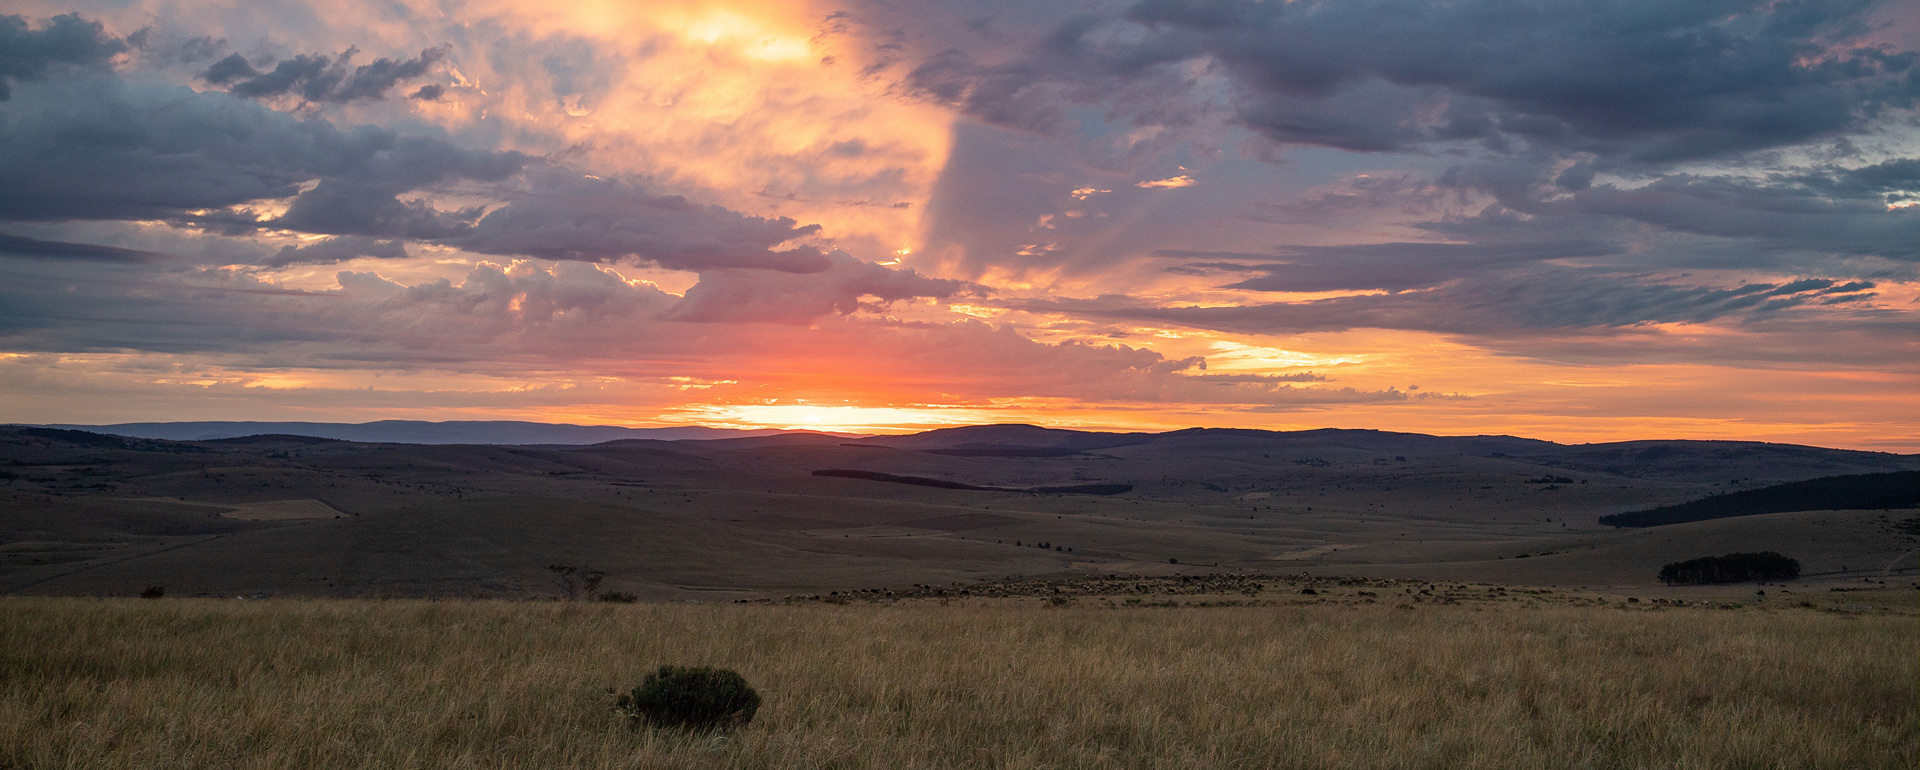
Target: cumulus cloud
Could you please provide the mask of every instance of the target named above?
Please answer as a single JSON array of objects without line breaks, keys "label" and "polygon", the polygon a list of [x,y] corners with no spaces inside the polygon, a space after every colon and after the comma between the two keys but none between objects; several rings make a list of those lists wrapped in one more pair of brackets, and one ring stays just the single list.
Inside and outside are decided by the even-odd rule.
[{"label": "cumulus cloud", "polygon": [[129,48],[124,41],[106,34],[102,25],[73,14],[54,16],[36,29],[24,16],[0,14],[0,102],[11,98],[11,83],[42,78],[51,67],[63,65],[82,66],[101,66]]},{"label": "cumulus cloud", "polygon": [[396,240],[382,240],[361,236],[343,236],[329,238],[309,243],[282,247],[270,257],[259,261],[259,265],[275,267],[299,264],[330,264],[365,257],[384,259],[405,259],[408,255],[403,242]]},{"label": "cumulus cloud", "polygon": [[1583,241],[1456,244],[1395,242],[1375,244],[1330,246],[1286,246],[1277,251],[1289,261],[1258,263],[1224,262],[1192,262],[1174,269],[1191,274],[1215,274],[1256,273],[1260,275],[1227,284],[1221,288],[1261,291],[1311,292],[1372,289],[1398,291],[1426,288],[1457,279],[1548,260],[1578,258],[1620,253],[1624,250],[1616,244]]},{"label": "cumulus cloud", "polygon": [[[233,366],[476,373],[539,388],[561,370],[592,378],[755,379],[755,392],[914,403],[1017,398],[1228,405],[1247,411],[1420,399],[1380,383],[1396,352],[1326,373],[1212,372],[1195,352],[1266,336],[1385,329],[1447,335],[1483,350],[1558,360],[1809,363],[1911,370],[1910,282],[1920,270],[1920,167],[1901,144],[1917,70],[1911,53],[1865,44],[1862,4],[1719,3],[1328,0],[1264,3],[1145,1],[1130,6],[1005,4],[1020,22],[955,20],[952,7],[858,4],[813,39],[775,22],[714,41],[680,28],[682,6],[638,6],[612,31],[459,5],[406,25],[225,10],[119,40],[85,19],[0,23],[0,244],[0,338],[8,350],[218,358]],[[937,302],[1055,314],[1047,339],[1111,333],[1152,347],[1036,341],[1021,333],[1031,314],[948,324]],[[1365,293],[1306,302],[1268,301],[1290,292]],[[864,262],[895,252],[917,271]],[[108,17],[137,27],[148,19],[125,8]],[[367,63],[355,44],[396,54]],[[926,55],[924,40],[965,48]],[[620,273],[658,277],[673,293]],[[1363,331],[1346,339],[1409,339]]]},{"label": "cumulus cloud", "polygon": [[[42,82],[0,108],[0,220],[181,219],[198,210],[215,210],[300,194],[304,184],[315,181],[355,186],[375,198],[452,180],[500,180],[516,173],[530,161],[522,153],[466,149],[437,138],[406,135],[369,125],[342,129],[323,119],[301,119],[223,94],[201,92],[157,82],[106,75]],[[335,189],[307,191],[324,198]]]},{"label": "cumulus cloud", "polygon": [[[1918,349],[1900,314],[1871,309],[1864,303],[1876,295],[1874,282],[1817,277],[1720,287],[1591,269],[1562,269],[1550,272],[1506,271],[1453,282],[1428,291],[1348,296],[1302,302],[1253,303],[1229,306],[1169,305],[1115,295],[1089,299],[999,300],[999,305],[1028,311],[1175,325],[1243,334],[1307,334],[1362,329],[1395,329],[1455,335],[1487,347],[1551,359],[1595,339],[1636,337],[1650,358],[1667,339],[1653,327],[1661,324],[1718,325],[1731,329],[1765,329],[1792,338],[1791,330],[1819,327],[1823,332],[1881,340],[1875,348],[1806,346],[1794,356],[1800,363],[1833,362],[1891,364]],[[1744,344],[1699,352],[1701,361],[1741,361],[1753,355]]]},{"label": "cumulus cloud", "polygon": [[346,102],[358,99],[378,100],[400,82],[415,79],[427,73],[432,65],[446,57],[448,51],[443,46],[423,49],[418,58],[397,60],[383,57],[365,65],[353,66],[351,61],[359,49],[351,48],[337,55],[306,54],[272,64],[272,68],[263,72],[238,53],[217,61],[199,76],[211,85],[227,86],[230,93],[247,98],[271,98],[289,94],[307,102]]},{"label": "cumulus cloud", "polygon": [[311,233],[350,234],[430,240],[451,238],[467,233],[486,209],[483,205],[443,212],[424,199],[401,200],[398,196],[417,186],[404,181],[371,181],[333,178],[323,180],[295,198],[282,216],[257,222],[262,225]]},{"label": "cumulus cloud", "polygon": [[1141,181],[1135,184],[1136,187],[1152,189],[1153,188],[1175,188],[1188,187],[1197,183],[1191,176],[1185,174],[1162,179]]},{"label": "cumulus cloud", "polygon": [[[1126,345],[1035,342],[1011,328],[972,321],[931,323],[830,315],[814,325],[711,323],[720,320],[788,320],[747,303],[731,319],[687,317],[691,307],[706,313],[726,312],[724,297],[679,297],[601,266],[576,261],[545,265],[523,260],[507,264],[482,263],[457,280],[439,279],[406,284],[363,271],[339,271],[335,291],[295,291],[237,269],[176,272],[152,269],[115,280],[87,280],[88,272],[12,267],[0,288],[0,339],[13,351],[103,352],[209,356],[241,369],[295,365],[306,369],[451,371],[500,376],[587,369],[602,377],[702,377],[801,389],[853,377],[882,395],[913,401],[934,393],[961,400],[1024,398],[1260,405],[1400,401],[1402,392],[1311,387],[1325,379],[1312,373],[1272,376],[1206,375],[1202,357],[1175,358]],[[837,281],[846,293],[884,298],[958,289],[955,283],[888,276],[872,265],[845,264],[801,279]]]},{"label": "cumulus cloud", "polygon": [[[657,190],[643,180],[593,176],[559,167],[535,166],[535,159],[518,152],[469,149],[440,138],[405,134],[374,126],[339,127],[318,117],[304,119],[228,95],[107,73],[41,83],[0,110],[0,220],[163,220],[235,235],[274,229],[382,240],[407,239],[442,242],[484,254],[605,262],[631,260],[684,270],[765,269],[796,273],[825,271],[833,262],[821,248],[800,242],[819,234],[820,226],[744,214]],[[456,183],[494,183],[485,194],[499,202],[441,209],[430,193]],[[406,67],[370,71],[365,66],[308,96],[351,94]],[[238,66],[232,58],[215,65],[210,77],[230,80]],[[268,265],[308,259],[288,251],[265,261]],[[289,200],[278,214],[261,201]]]},{"label": "cumulus cloud", "polygon": [[705,272],[670,316],[681,321],[803,323],[829,314],[849,314],[862,309],[880,310],[895,302],[920,298],[945,299],[985,289],[962,281],[924,277],[909,269],[893,269],[857,260],[841,251],[827,255],[832,265],[826,270],[800,275],[781,274],[768,271],[728,269]]},{"label": "cumulus cloud", "polygon": [[613,262],[631,258],[667,268],[698,271],[749,268],[795,273],[824,272],[834,263],[823,250],[809,245],[780,246],[818,234],[819,225],[802,225],[789,218],[753,216],[667,194],[635,181],[587,176],[553,168],[532,175],[532,186],[506,205],[485,214],[469,233],[449,242],[478,253],[531,256],[545,259]]},{"label": "cumulus cloud", "polygon": [[1872,3],[1782,4],[1758,0],[1680,4],[1643,0],[1564,5],[1498,0],[1437,4],[1412,0],[1311,0],[1283,3],[1146,0],[1115,16],[1080,15],[1063,23],[1023,56],[988,66],[957,50],[931,57],[908,77],[923,94],[957,105],[983,120],[1034,130],[1059,130],[1063,112],[1053,102],[1108,103],[1115,111],[1148,120],[1164,106],[1127,88],[1141,83],[1178,81],[1181,68],[1202,61],[1229,75],[1238,121],[1276,143],[1321,145],[1359,151],[1405,151],[1432,144],[1473,141],[1500,153],[1523,146],[1596,153],[1604,164],[1657,163],[1727,156],[1839,136],[1858,129],[1890,108],[1912,107],[1915,53],[1850,42],[1863,32]]},{"label": "cumulus cloud", "polygon": [[[1622,218],[1676,232],[1748,240],[1765,249],[1794,249],[1920,262],[1920,210],[1889,210],[1882,200],[1908,193],[1883,188],[1845,197],[1839,184],[1822,191],[1810,185],[1691,175],[1671,175],[1635,189],[1600,184],[1563,199],[1529,207],[1564,216],[1591,214]],[[1853,180],[1858,172],[1836,172],[1838,179]]]}]

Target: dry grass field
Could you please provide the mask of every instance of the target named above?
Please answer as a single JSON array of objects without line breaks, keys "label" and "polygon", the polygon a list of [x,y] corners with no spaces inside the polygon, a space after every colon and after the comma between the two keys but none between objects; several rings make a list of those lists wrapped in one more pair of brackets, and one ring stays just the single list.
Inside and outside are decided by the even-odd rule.
[{"label": "dry grass field", "polygon": [[[1920,630],[1909,589],[1870,598],[1882,612],[1610,605],[1324,603],[1250,607],[1052,606],[1020,599],[797,605],[567,603],[563,602],[11,598],[0,600],[0,768],[1572,768],[1910,768],[1920,759]],[[661,662],[737,668],[766,698],[752,725],[728,736],[630,729],[611,709],[615,695]]]}]

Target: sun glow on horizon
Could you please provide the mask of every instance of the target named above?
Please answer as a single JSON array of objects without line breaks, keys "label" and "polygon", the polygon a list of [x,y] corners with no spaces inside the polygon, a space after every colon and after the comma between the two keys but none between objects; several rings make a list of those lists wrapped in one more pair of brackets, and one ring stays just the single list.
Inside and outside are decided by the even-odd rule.
[{"label": "sun glow on horizon", "polygon": [[923,405],[902,407],[835,404],[817,404],[798,402],[785,404],[705,405],[685,408],[670,417],[688,419],[689,423],[721,428],[771,429],[871,433],[910,433],[936,428],[1001,421],[1006,417],[997,410],[958,406],[950,407]]}]

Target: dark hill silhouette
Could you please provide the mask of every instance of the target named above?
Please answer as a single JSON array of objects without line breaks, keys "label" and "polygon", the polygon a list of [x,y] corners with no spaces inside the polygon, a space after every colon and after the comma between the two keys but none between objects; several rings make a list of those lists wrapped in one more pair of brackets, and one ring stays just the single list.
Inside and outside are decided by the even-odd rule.
[{"label": "dark hill silhouette", "polygon": [[1814,510],[1867,510],[1920,507],[1920,471],[1833,476],[1780,484],[1762,488],[1713,496],[1698,500],[1640,511],[1602,516],[1598,523],[1622,527],[1646,527],[1740,516]]},{"label": "dark hill silhouette", "polygon": [[743,449],[767,447],[841,444],[847,440],[845,434],[827,433],[807,431],[794,431],[765,435],[718,438],[666,439],[624,439],[593,444],[593,448],[621,449],[626,448],[651,448],[683,451],[692,445],[708,450]]},{"label": "dark hill silhouette", "polygon": [[291,434],[255,434],[230,438],[205,440],[203,443],[223,445],[291,444],[296,445],[307,445],[338,442],[342,440],[321,437]]},{"label": "dark hill silhouette", "polygon": [[[1693,500],[1738,479],[1750,485],[1920,469],[1920,456],[1735,442],[1647,442],[1575,446],[1501,436],[1446,437],[1359,430],[1274,431],[1197,429],[1161,434],[1100,433],[1021,426],[985,426],[853,440],[818,433],[579,446],[357,442],[267,435],[183,443],[58,429],[0,427],[0,593],[122,594],[165,584],[168,597],[257,595],[540,596],[553,593],[552,563],[592,566],[617,590],[655,598],[709,599],[1017,574],[1175,572],[1197,562],[1259,573],[1367,574],[1578,585],[1646,585],[1664,563],[1715,554],[1771,550],[1794,555],[1817,580],[1913,571],[1910,541],[1886,537],[1913,519],[1874,511],[1785,513],[1696,522],[1651,531],[1598,526],[1598,516]],[[1019,542],[1059,542],[1071,552],[1018,547]],[[821,468],[850,469],[855,478],[815,476]]]},{"label": "dark hill silhouette", "polygon": [[1041,427],[1027,424],[992,424],[937,429],[904,436],[878,436],[862,439],[861,443],[905,449],[953,449],[971,446],[1044,448],[1090,450],[1150,443],[1163,434],[1095,432]]},{"label": "dark hill silhouette", "polygon": [[696,426],[640,428],[604,425],[552,424],[522,421],[458,421],[436,422],[405,420],[385,420],[358,424],[315,422],[253,422],[241,421],[128,423],[96,426],[80,425],[55,425],[42,427],[76,430],[119,436],[178,441],[204,441],[276,434],[375,443],[524,445],[586,445],[621,439],[650,439],[669,440],[741,438],[787,433],[781,430],[738,430]]}]

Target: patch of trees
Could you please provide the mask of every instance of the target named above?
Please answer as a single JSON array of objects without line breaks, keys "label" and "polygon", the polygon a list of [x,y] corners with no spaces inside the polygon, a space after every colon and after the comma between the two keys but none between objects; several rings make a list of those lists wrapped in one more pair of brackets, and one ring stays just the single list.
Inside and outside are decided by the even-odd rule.
[{"label": "patch of trees", "polygon": [[171,441],[133,438],[75,430],[51,428],[24,427],[11,430],[15,436],[28,437],[80,446],[107,449],[124,449],[138,451],[181,454],[208,452],[204,447]]},{"label": "patch of trees", "polygon": [[1740,516],[1808,510],[1869,510],[1920,507],[1920,470],[1826,477],[1713,496],[1698,500],[1640,511],[1601,516],[1598,522],[1618,527],[1646,527]]},{"label": "patch of trees", "polygon": [[994,487],[973,485],[938,479],[890,474],[870,471],[840,469],[823,469],[812,472],[813,476],[839,477],[958,490],[1031,493],[1038,494],[1070,494],[1113,495],[1130,491],[1133,486],[1126,484],[1092,484],[1039,487],[1028,489]]},{"label": "patch of trees", "polygon": [[1734,553],[1716,557],[1703,557],[1664,565],[1658,576],[1660,581],[1669,585],[1688,585],[1732,583],[1760,580],[1781,580],[1798,578],[1801,566],[1798,561],[1773,551],[1747,553]]},{"label": "patch of trees", "polygon": [[60,441],[75,445],[116,449],[125,448],[128,442],[121,437],[82,431],[62,429],[27,427],[14,431],[19,435]]},{"label": "patch of trees", "polygon": [[240,445],[270,443],[288,443],[306,445],[329,443],[349,443],[340,440],[328,438],[287,434],[255,434],[251,435],[228,438],[203,440],[203,443],[226,445]]},{"label": "patch of trees", "polygon": [[1074,448],[1060,447],[1036,447],[1005,445],[977,445],[962,445],[950,448],[920,450],[926,453],[947,456],[970,457],[1017,457],[1040,458],[1065,457],[1081,454],[1082,450]]},{"label": "patch of trees", "polygon": [[1006,491],[988,487],[984,487],[949,481],[922,477],[897,475],[878,472],[841,469],[823,469],[812,472],[814,476],[838,477],[950,489],[984,491]]},{"label": "patch of trees", "polygon": [[1113,495],[1131,491],[1132,486],[1128,484],[1085,484],[1083,485],[1036,487],[1025,491],[1044,494],[1068,494]]}]

